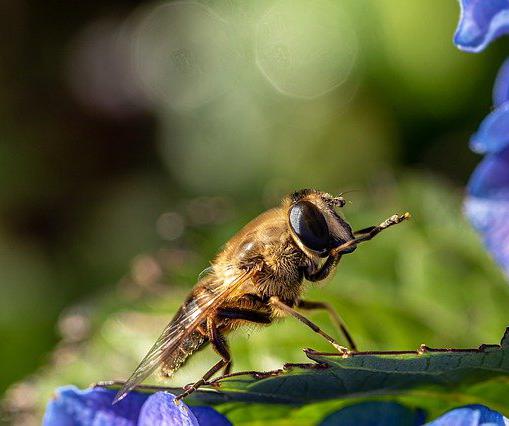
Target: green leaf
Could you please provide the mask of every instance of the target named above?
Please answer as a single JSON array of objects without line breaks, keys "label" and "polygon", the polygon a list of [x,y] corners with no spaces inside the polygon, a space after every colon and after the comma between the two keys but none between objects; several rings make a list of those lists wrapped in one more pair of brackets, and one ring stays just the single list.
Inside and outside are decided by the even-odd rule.
[{"label": "green leaf", "polygon": [[[482,345],[477,349],[433,349],[422,345],[417,351],[383,352],[362,352],[346,357],[337,354],[321,353],[308,349],[305,354],[316,363],[304,364],[287,364],[283,369],[265,373],[253,373],[235,374],[215,381],[209,389],[198,392],[188,402],[192,404],[213,404],[238,423],[261,418],[252,415],[259,404],[289,404],[295,406],[307,405],[303,424],[312,420],[318,421],[327,411],[327,405],[313,403],[325,400],[330,400],[329,410],[336,409],[361,401],[375,399],[386,399],[395,400],[416,408],[425,408],[434,417],[458,405],[473,403],[482,403],[507,415],[509,411],[504,395],[509,395],[509,327],[505,333],[500,345]],[[297,423],[303,412],[302,408],[287,409],[283,417],[280,408],[274,411],[265,408],[265,420],[280,418],[293,419]],[[251,403],[248,411],[244,408],[247,402]],[[321,409],[313,410],[316,404]]]},{"label": "green leaf", "polygon": [[371,352],[360,352],[345,356],[335,353],[321,353],[309,349],[305,350],[308,357],[315,362],[307,364],[287,364],[283,369],[264,373],[257,372],[233,374],[215,381],[208,391],[202,391],[194,398],[209,403],[237,400],[262,403],[281,403],[300,404],[336,398],[394,394],[404,389],[409,389],[425,385],[436,385],[446,387],[478,383],[501,376],[509,376],[509,329],[508,327],[500,345],[483,345],[476,349],[432,349],[423,345],[415,351]]},{"label": "green leaf", "polygon": [[[188,397],[185,401],[192,405],[213,405],[225,414],[236,424],[270,424],[273,420],[279,424],[307,424],[321,420],[327,415],[352,404],[372,400],[397,401],[415,409],[425,409],[433,418],[454,407],[465,404],[482,403],[507,415],[509,411],[504,397],[509,393],[509,328],[507,328],[500,345],[482,345],[476,349],[433,349],[422,345],[417,351],[360,352],[345,356],[335,353],[322,353],[307,349],[304,353],[314,362],[305,364],[286,364],[282,369],[266,372],[249,372],[233,374],[217,380]],[[161,390],[157,387],[146,387],[147,391]],[[173,393],[179,393],[181,389],[169,388]]]}]

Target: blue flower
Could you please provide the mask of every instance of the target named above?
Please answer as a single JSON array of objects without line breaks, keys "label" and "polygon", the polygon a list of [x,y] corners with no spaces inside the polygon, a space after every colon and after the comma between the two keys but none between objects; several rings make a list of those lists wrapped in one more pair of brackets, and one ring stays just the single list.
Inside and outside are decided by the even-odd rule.
[{"label": "blue flower", "polygon": [[471,177],[468,187],[468,194],[464,206],[465,213],[474,227],[483,237],[486,246],[497,262],[509,276],[509,148],[500,153],[488,155],[477,168]]},{"label": "blue flower", "polygon": [[138,422],[138,426],[167,425],[181,425],[185,426],[192,425],[222,426],[231,424],[226,418],[211,407],[204,406],[188,407],[183,403],[175,404],[173,395],[166,392],[157,392],[148,398],[141,410]]},{"label": "blue flower", "polygon": [[474,134],[471,140],[471,149],[478,153],[494,153],[502,151],[509,143],[509,102],[506,102],[487,116],[480,125],[478,132]]},{"label": "blue flower", "polygon": [[180,425],[191,426],[206,425],[215,426],[232,425],[225,417],[210,407],[189,407],[183,403],[176,404],[174,395],[166,392],[158,392],[154,394],[131,392],[123,399],[114,405],[112,403],[116,393],[115,391],[99,387],[81,390],[73,386],[68,386],[57,389],[55,398],[48,403],[43,422],[43,426],[74,426],[87,425],[100,426],[163,425]]},{"label": "blue flower", "polygon": [[494,87],[493,94],[493,101],[496,109],[487,116],[480,125],[479,130],[475,133],[471,139],[471,147],[473,151],[480,153],[497,153],[509,146],[509,60],[506,60],[502,66],[497,76]]},{"label": "blue flower", "polygon": [[493,91],[493,96],[494,106],[498,107],[505,103],[505,102],[509,101],[509,60],[506,60],[500,69],[496,79]]},{"label": "blue flower", "polygon": [[428,423],[428,426],[479,426],[483,425],[490,426],[509,426],[509,419],[483,405],[467,405],[467,406],[456,408],[446,413],[432,422]]},{"label": "blue flower", "polygon": [[[482,235],[485,245],[496,261],[509,276],[509,78],[509,60],[505,61],[498,73],[493,90],[493,98],[494,110],[483,120],[478,130],[471,138],[470,145],[474,152],[488,154],[474,172],[468,184],[467,195],[465,202],[465,213],[476,230]],[[457,46],[464,51],[480,52],[492,41],[501,35],[509,33],[509,0],[460,0],[461,12],[460,21],[454,39]]]},{"label": "blue flower", "polygon": [[470,52],[478,52],[482,50],[492,41],[500,36],[509,32],[509,0],[460,0],[461,14],[459,24],[454,37],[454,42],[460,49]]}]

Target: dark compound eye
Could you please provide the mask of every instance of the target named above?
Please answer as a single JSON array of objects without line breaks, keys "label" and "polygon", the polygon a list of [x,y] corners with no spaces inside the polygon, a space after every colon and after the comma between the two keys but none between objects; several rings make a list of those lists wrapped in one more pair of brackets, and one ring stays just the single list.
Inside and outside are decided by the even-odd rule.
[{"label": "dark compound eye", "polygon": [[324,217],[315,205],[307,201],[300,201],[291,207],[289,214],[289,221],[292,229],[304,245],[308,248],[319,253],[323,253],[328,250],[330,241],[328,225]]}]

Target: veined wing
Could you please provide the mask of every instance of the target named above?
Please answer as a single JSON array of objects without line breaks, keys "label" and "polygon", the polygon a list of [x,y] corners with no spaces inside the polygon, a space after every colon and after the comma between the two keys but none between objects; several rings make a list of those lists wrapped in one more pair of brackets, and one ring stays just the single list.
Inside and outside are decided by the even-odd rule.
[{"label": "veined wing", "polygon": [[194,331],[207,317],[211,310],[216,308],[250,279],[259,271],[259,267],[255,267],[240,274],[236,274],[226,279],[219,285],[210,289],[210,293],[200,295],[189,301],[179,315],[171,321],[163,331],[161,335],[128,380],[124,384],[115,397],[113,403],[117,402],[126,396],[128,392],[133,389],[157,369],[172,352],[180,349],[180,345],[187,336]]}]

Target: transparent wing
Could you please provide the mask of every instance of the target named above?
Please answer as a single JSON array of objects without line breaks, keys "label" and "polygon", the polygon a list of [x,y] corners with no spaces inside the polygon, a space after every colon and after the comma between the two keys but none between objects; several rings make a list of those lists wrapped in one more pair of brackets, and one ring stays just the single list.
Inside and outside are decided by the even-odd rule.
[{"label": "transparent wing", "polygon": [[128,392],[133,389],[157,369],[173,351],[180,350],[182,341],[199,326],[207,317],[211,310],[216,308],[226,299],[238,291],[242,284],[252,278],[259,269],[258,266],[240,274],[241,275],[232,273],[231,277],[227,277],[220,285],[210,289],[210,291],[194,298],[187,302],[174,319],[166,326],[161,335],[128,380],[124,384],[115,397],[113,403],[117,402],[126,396]]},{"label": "transparent wing", "polygon": [[214,271],[214,267],[213,266],[209,266],[202,271],[200,273],[198,276],[198,281],[205,277],[206,276],[210,274]]}]

